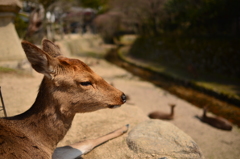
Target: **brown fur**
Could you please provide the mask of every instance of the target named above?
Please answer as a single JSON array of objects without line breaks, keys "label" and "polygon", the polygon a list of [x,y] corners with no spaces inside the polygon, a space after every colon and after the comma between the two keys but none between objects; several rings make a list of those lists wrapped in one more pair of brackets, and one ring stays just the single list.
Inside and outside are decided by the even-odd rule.
[{"label": "brown fur", "polygon": [[159,111],[155,111],[149,114],[149,118],[156,119],[171,120],[174,118],[174,109],[176,105],[174,104],[169,104],[170,108],[171,108],[171,112],[168,114],[169,113],[164,113]]},{"label": "brown fur", "polygon": [[61,55],[58,47],[48,40],[43,40],[43,51],[27,41],[21,42],[27,57],[32,66],[36,71],[45,75],[40,86],[38,95],[34,103],[30,109],[23,113],[15,116],[0,119],[0,158],[9,159],[20,158],[27,159],[50,158],[58,142],[63,139],[63,138],[71,126],[72,121],[76,113],[90,112],[105,108],[112,108],[116,106],[119,106],[126,102],[126,98],[124,94],[109,84],[96,74],[85,64],[79,60],[66,58]]},{"label": "brown fur", "polygon": [[200,118],[202,122],[208,123],[210,125],[219,129],[226,130],[227,130],[231,131],[232,129],[232,124],[228,121],[225,119],[221,117],[208,117],[206,114],[208,109],[205,107],[203,110],[203,114],[201,118]]}]

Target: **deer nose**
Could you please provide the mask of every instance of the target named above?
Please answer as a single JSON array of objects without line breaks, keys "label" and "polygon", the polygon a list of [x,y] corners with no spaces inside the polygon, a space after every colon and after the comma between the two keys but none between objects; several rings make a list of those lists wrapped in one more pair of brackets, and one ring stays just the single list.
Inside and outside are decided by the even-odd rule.
[{"label": "deer nose", "polygon": [[121,98],[123,103],[125,103],[127,99],[126,95],[124,94],[122,94]]}]

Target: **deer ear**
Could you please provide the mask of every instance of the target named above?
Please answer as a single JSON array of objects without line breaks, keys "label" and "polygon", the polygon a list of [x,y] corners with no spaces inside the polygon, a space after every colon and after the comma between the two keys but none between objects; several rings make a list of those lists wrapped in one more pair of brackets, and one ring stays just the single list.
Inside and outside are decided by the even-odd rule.
[{"label": "deer ear", "polygon": [[42,45],[43,51],[47,52],[47,53],[53,57],[56,57],[61,55],[60,49],[59,46],[50,41],[50,40],[45,39],[42,41]]},{"label": "deer ear", "polygon": [[54,73],[54,69],[53,71],[54,66],[56,66],[57,62],[57,60],[50,56],[45,52],[36,46],[26,41],[23,41],[22,44],[22,46],[28,59],[32,66],[36,71],[45,75],[50,78],[53,76],[50,76]]}]

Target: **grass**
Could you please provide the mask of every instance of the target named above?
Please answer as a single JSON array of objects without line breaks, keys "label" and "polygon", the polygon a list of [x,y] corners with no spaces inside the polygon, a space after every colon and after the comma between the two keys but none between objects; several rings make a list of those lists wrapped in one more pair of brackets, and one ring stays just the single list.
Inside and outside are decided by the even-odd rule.
[{"label": "grass", "polygon": [[0,75],[8,74],[12,74],[22,76],[27,76],[25,77],[29,76],[33,76],[32,75],[29,71],[17,69],[5,67],[0,66]]},{"label": "grass", "polygon": [[0,72],[3,73],[11,73],[16,72],[16,70],[11,68],[3,67],[0,66]]},{"label": "grass", "polygon": [[[134,38],[132,38],[132,45],[124,46],[119,49],[119,55],[121,58],[154,71],[173,77],[175,79],[187,82],[189,82],[197,87],[200,87],[231,99],[240,101],[240,79],[233,75],[225,74],[223,70],[219,69],[218,71],[214,71],[214,67],[221,66],[221,62],[214,64],[217,65],[207,69],[206,70],[208,64],[201,63],[202,66],[199,65],[198,67],[203,67],[204,69],[197,68],[193,67],[189,63],[192,59],[192,64],[197,59],[196,63],[200,63],[198,57],[194,57],[199,55],[194,55],[200,53],[195,50],[195,54],[191,54],[190,57],[185,56],[182,60],[179,56],[183,56],[183,54],[189,54],[187,53],[181,53],[181,55],[174,52],[183,52],[183,50],[177,50],[176,48],[168,50],[166,46],[162,46],[163,44],[158,41],[160,41],[159,38],[151,39],[151,43],[144,39],[134,41]],[[220,45],[221,40],[212,40],[216,45]],[[203,39],[201,39],[203,47],[209,47]],[[129,40],[130,38],[121,38],[122,40],[127,39],[128,44],[130,43]],[[216,51],[213,46],[208,50]],[[215,54],[214,53],[208,58],[214,58]],[[207,55],[201,55],[202,57],[208,59]],[[169,48],[175,46],[173,45],[167,44]],[[194,46],[190,46],[193,51]],[[183,48],[187,48],[187,46],[182,46]],[[229,45],[225,44],[226,46],[230,47]],[[226,49],[221,48],[225,51]],[[122,43],[127,43],[123,41]],[[158,42],[153,42],[157,40]],[[186,41],[182,40],[186,43]],[[231,49],[235,48],[235,46]],[[235,68],[239,66],[233,67]]]}]

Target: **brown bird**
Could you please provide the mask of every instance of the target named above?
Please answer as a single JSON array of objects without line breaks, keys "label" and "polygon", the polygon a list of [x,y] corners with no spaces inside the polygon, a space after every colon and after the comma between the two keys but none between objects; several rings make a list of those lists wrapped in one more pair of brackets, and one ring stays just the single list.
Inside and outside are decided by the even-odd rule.
[{"label": "brown bird", "polygon": [[200,119],[201,121],[210,125],[216,128],[224,130],[228,130],[231,131],[232,129],[232,125],[229,121],[222,117],[217,116],[215,117],[208,117],[206,114],[208,109],[207,108],[206,106],[203,110],[203,114],[201,118]]},{"label": "brown bird", "polygon": [[174,117],[174,109],[176,105],[177,104],[169,104],[169,105],[171,109],[171,110],[170,114],[158,111],[155,111],[151,113],[147,116],[149,116],[149,118],[154,119],[159,119],[168,120],[172,120]]}]

